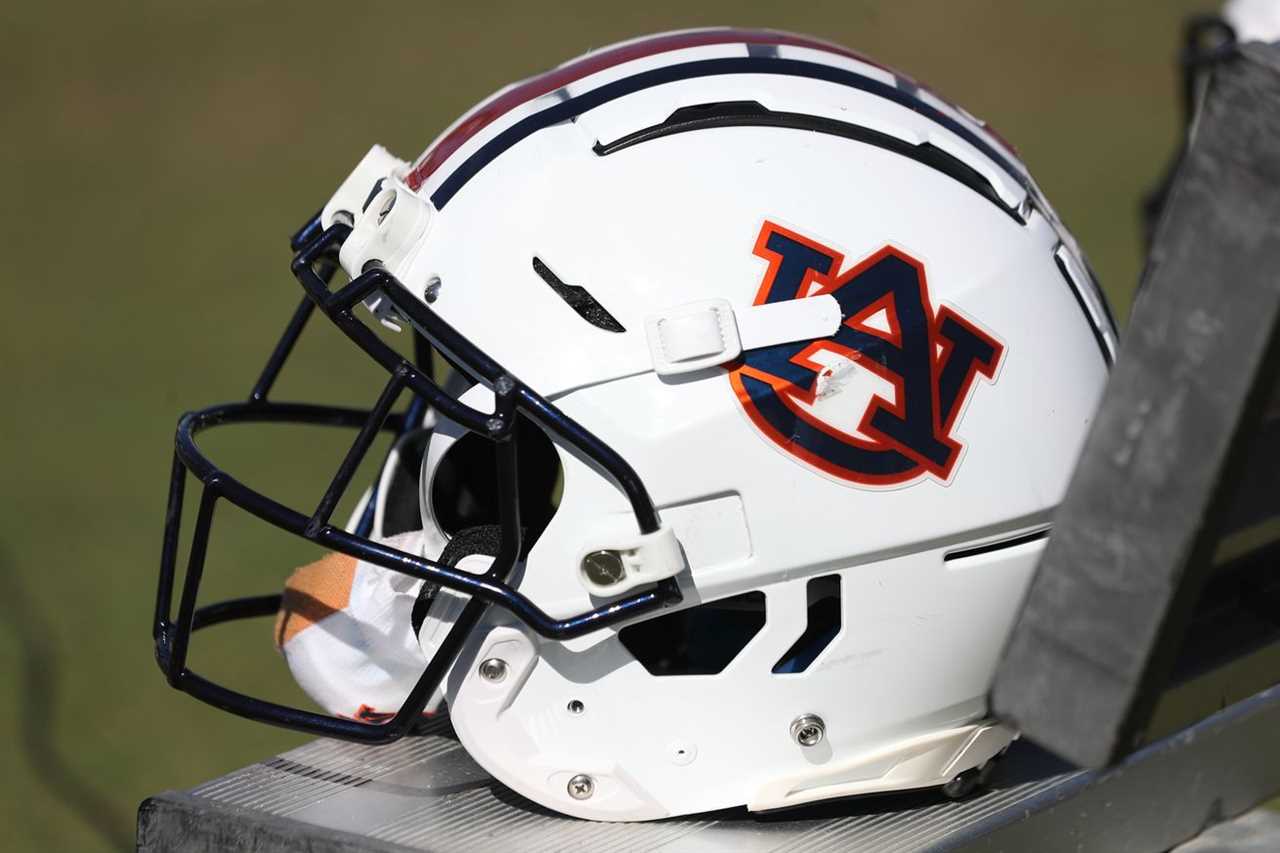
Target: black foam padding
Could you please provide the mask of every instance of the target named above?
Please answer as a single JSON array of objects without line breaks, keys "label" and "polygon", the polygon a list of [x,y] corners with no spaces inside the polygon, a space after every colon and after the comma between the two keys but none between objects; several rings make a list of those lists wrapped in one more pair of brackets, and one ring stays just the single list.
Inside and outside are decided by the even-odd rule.
[{"label": "black foam padding", "polygon": [[[468,555],[479,554],[496,557],[501,547],[501,529],[499,525],[478,525],[458,532],[446,545],[439,558],[439,562],[452,567]],[[415,636],[419,632],[432,602],[439,589],[439,585],[426,581],[422,586],[411,613],[411,622]]]},{"label": "black foam padding", "polygon": [[501,527],[496,525],[480,525],[460,531],[449,541],[440,556],[440,562],[450,566],[456,566],[459,561],[467,556],[478,554],[494,557],[498,555],[501,543]]}]

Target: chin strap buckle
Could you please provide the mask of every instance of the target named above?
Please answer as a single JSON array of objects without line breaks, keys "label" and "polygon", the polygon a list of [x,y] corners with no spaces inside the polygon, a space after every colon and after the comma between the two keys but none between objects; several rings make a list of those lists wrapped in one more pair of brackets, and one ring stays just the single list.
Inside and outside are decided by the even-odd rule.
[{"label": "chin strap buckle", "polygon": [[761,305],[734,307],[726,299],[713,299],[689,302],[646,317],[645,328],[650,358],[654,371],[661,376],[683,374],[731,362],[744,351],[790,342],[825,338],[834,335],[842,322],[840,306],[834,296],[825,294]]}]

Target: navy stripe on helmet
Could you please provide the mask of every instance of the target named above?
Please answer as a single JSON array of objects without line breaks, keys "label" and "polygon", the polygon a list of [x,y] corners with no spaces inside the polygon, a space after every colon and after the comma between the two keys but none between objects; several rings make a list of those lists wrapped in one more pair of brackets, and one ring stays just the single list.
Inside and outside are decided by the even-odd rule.
[{"label": "navy stripe on helmet", "polygon": [[500,155],[534,133],[556,124],[573,119],[592,109],[627,95],[670,82],[729,74],[773,74],[807,78],[844,85],[902,105],[952,132],[972,145],[996,164],[1018,184],[1026,188],[1026,179],[1006,157],[965,125],[923,101],[915,94],[856,72],[819,63],[790,59],[750,56],[737,58],[710,59],[672,65],[646,71],[606,84],[576,97],[562,101],[516,122],[479,147],[452,171],[431,195],[432,204],[441,211],[466,183]]}]

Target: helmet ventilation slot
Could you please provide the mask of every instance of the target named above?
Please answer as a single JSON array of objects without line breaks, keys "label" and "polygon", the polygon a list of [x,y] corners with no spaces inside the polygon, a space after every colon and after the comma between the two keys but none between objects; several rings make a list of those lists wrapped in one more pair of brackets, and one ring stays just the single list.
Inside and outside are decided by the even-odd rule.
[{"label": "helmet ventilation slot", "polygon": [[942,173],[979,194],[1020,224],[1027,224],[1019,211],[1005,203],[991,182],[972,165],[928,142],[912,142],[866,126],[810,114],[770,110],[756,101],[728,101],[682,107],[676,110],[663,122],[640,129],[609,142],[597,141],[593,147],[594,154],[604,157],[640,144],[682,133],[718,128],[763,127],[799,130],[840,137],[895,153]]},{"label": "helmet ventilation slot", "polygon": [[533,269],[563,301],[591,325],[609,332],[622,333],[627,330],[582,286],[568,284],[555,275],[541,259],[535,256],[532,260]]},{"label": "helmet ventilation slot", "polygon": [[804,672],[830,644],[841,631],[841,587],[839,575],[827,575],[811,579],[807,585],[807,624],[804,632],[771,669],[774,674]]},{"label": "helmet ventilation slot", "polygon": [[713,675],[723,671],[765,625],[765,597],[764,592],[754,591],[670,613],[623,628],[619,636],[623,645],[652,675],[663,676],[690,675]]}]

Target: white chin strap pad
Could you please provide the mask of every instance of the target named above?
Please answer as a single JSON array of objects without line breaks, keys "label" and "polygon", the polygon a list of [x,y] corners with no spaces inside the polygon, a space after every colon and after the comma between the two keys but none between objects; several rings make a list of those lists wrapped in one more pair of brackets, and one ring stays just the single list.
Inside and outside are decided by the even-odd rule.
[{"label": "white chin strap pad", "polygon": [[[287,582],[276,622],[275,640],[296,681],[315,702],[330,713],[347,718],[379,721],[398,710],[428,663],[412,630],[411,615],[422,581],[340,554],[332,553],[318,561],[296,570]],[[387,544],[410,553],[420,553],[422,532],[416,531],[389,538]]]}]

